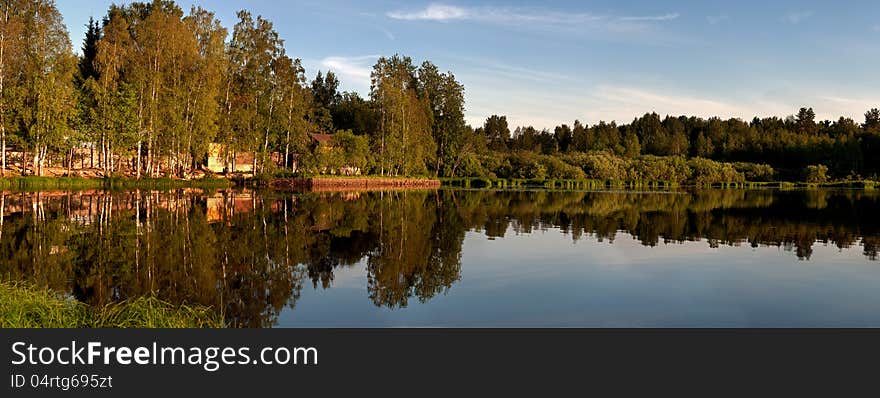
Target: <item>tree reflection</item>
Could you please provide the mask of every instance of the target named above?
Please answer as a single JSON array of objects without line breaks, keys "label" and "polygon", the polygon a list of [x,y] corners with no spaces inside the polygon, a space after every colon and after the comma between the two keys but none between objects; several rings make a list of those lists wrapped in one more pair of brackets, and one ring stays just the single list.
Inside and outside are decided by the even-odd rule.
[{"label": "tree reflection", "polygon": [[476,231],[491,239],[557,228],[576,241],[591,236],[602,242],[613,242],[621,233],[649,246],[701,240],[712,247],[725,245],[776,246],[791,251],[800,259],[810,259],[814,244],[831,244],[842,249],[861,245],[868,259],[877,260],[880,232],[872,217],[878,212],[880,194],[869,191],[823,191],[719,190],[662,193],[513,191],[509,192],[441,190],[356,193],[293,193],[234,191],[205,192],[180,190],[174,191],[0,193],[0,273],[5,279],[31,281],[97,305],[150,294],[172,302],[206,305],[221,311],[232,326],[263,327],[275,325],[282,310],[295,306],[305,283],[321,289],[331,288],[339,268],[365,267],[368,295],[375,305],[392,308],[406,307],[412,299],[424,302],[448,291],[461,277],[461,252],[467,231]]}]

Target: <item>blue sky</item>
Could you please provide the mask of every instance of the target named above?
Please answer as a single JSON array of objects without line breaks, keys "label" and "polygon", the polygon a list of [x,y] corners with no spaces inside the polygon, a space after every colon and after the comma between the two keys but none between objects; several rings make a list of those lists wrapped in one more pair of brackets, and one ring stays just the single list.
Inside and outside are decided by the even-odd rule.
[{"label": "blue sky", "polygon": [[[661,114],[734,117],[787,116],[802,106],[813,106],[820,118],[835,119],[842,115],[861,121],[867,108],[880,107],[880,2],[875,1],[515,1],[265,1],[178,0],[186,10],[194,3],[214,11],[231,31],[236,10],[246,8],[273,21],[290,54],[303,60],[310,78],[319,70],[332,70],[341,76],[343,89],[368,94],[370,69],[378,55],[406,54],[418,62],[427,59],[453,73],[466,87],[468,121],[477,126],[490,114],[506,114],[512,124],[548,128],[577,119],[591,124],[600,120],[629,122],[636,116],[653,110]],[[90,15],[103,16],[111,0],[57,0],[77,48]]]}]

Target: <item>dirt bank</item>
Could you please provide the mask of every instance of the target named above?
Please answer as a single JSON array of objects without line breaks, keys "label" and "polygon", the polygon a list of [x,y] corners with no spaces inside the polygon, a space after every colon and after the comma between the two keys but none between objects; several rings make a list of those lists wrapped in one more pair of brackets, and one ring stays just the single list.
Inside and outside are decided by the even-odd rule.
[{"label": "dirt bank", "polygon": [[429,179],[401,178],[383,178],[379,177],[357,178],[320,177],[318,178],[289,178],[273,180],[270,184],[273,189],[289,190],[332,191],[350,191],[373,190],[400,189],[434,189],[439,188],[441,184],[439,180]]}]

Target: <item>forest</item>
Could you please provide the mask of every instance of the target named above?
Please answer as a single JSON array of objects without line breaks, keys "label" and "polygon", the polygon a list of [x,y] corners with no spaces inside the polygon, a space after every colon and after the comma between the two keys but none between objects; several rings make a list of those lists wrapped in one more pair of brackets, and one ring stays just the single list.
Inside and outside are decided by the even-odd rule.
[{"label": "forest", "polygon": [[[689,182],[699,184],[752,181],[801,181],[814,182],[877,180],[880,163],[875,155],[880,147],[880,109],[867,110],[864,120],[817,120],[813,108],[801,108],[795,115],[747,120],[645,114],[629,123],[606,122],[561,124],[552,130],[509,126],[505,116],[493,115],[480,127],[465,123],[465,88],[452,72],[444,72],[429,60],[419,63],[399,54],[379,58],[372,69],[370,95],[339,91],[340,81],[332,71],[318,71],[310,81],[300,59],[289,53],[287,44],[268,19],[240,10],[233,26],[224,26],[212,11],[196,6],[187,11],[171,0],[157,0],[110,7],[105,15],[91,22],[77,52],[53,0],[3,0],[0,11],[0,175],[102,176],[191,178],[212,173],[205,168],[213,145],[221,150],[216,155],[234,171],[240,154],[246,154],[253,176],[337,174],[344,169],[381,176],[480,177],[495,178]],[[313,134],[330,135],[330,143],[316,143]]]}]

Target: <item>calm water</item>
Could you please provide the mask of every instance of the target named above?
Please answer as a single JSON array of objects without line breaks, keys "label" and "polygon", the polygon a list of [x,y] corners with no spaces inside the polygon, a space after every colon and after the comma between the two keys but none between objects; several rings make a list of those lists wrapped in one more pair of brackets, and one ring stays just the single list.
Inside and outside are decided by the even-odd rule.
[{"label": "calm water", "polygon": [[0,275],[4,279],[33,281],[95,305],[152,293],[172,302],[199,303],[221,309],[231,324],[244,327],[355,326],[775,326],[880,326],[880,216],[880,194],[869,191],[721,191],[646,193],[624,192],[499,192],[458,190],[356,193],[207,192],[182,190],[167,192],[5,192],[1,198]]}]

